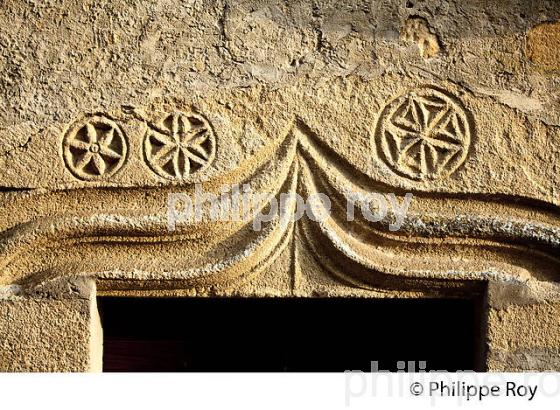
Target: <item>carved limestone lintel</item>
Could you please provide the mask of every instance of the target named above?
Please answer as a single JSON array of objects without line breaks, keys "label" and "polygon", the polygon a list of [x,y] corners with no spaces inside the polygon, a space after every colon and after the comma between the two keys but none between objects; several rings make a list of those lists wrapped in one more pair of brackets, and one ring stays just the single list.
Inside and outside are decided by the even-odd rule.
[{"label": "carved limestone lintel", "polygon": [[[167,195],[179,192],[192,198],[196,192],[192,184],[162,188],[110,189],[96,188],[43,192],[14,192],[4,199],[0,248],[0,280],[3,285],[34,283],[66,275],[94,276],[99,283],[127,283],[129,287],[160,289],[172,288],[231,289],[259,275],[271,265],[290,242],[296,241],[313,255],[326,274],[351,287],[373,290],[424,290],[449,284],[495,281],[525,282],[529,280],[556,282],[559,269],[560,225],[557,209],[529,198],[509,198],[503,195],[458,195],[417,191],[398,232],[390,228],[397,215],[373,223],[358,213],[350,221],[347,217],[347,204],[372,194],[392,197],[402,204],[408,191],[376,180],[357,169],[331,147],[301,119],[295,118],[284,136],[261,150],[230,173],[199,185],[204,191],[220,196],[222,186],[233,183],[247,185],[255,192],[263,192],[277,198],[284,194],[297,193],[306,198],[322,192],[330,198],[331,208],[326,219],[317,222],[306,216],[296,221],[292,220],[293,210],[276,215],[259,230],[255,230],[249,213],[236,221],[216,221],[209,218],[168,230]],[[392,112],[404,121],[420,121],[431,131],[421,136],[410,126],[411,139],[445,138],[466,138],[469,133],[466,117],[441,96],[430,91],[428,96],[404,98]],[[165,137],[153,137],[150,130],[146,137],[150,144],[161,143],[160,149],[168,153],[171,177],[187,176],[186,155],[180,164],[172,152],[191,152],[192,146],[166,145],[166,142],[200,140],[199,158],[210,158],[215,145],[211,131],[200,116],[190,117],[174,114],[164,120],[160,131]],[[81,140],[95,134],[89,124],[77,129]],[[427,171],[424,154],[420,157],[418,172]],[[255,204],[256,210],[266,210],[267,201]],[[425,107],[431,101],[437,106],[435,112]],[[432,149],[422,144],[425,155]],[[444,157],[434,156],[434,164]]]}]

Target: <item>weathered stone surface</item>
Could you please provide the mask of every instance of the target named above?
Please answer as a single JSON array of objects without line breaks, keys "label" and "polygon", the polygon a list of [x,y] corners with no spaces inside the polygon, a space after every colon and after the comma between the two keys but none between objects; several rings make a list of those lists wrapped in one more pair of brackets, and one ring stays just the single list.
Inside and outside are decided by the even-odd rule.
[{"label": "weathered stone surface", "polygon": [[547,372],[556,371],[560,365],[560,350],[556,349],[521,349],[523,350],[512,352],[508,350],[504,351],[494,350],[491,351],[487,362],[488,370],[498,372],[523,372],[534,371]]},{"label": "weathered stone surface", "polygon": [[15,286],[0,289],[0,372],[22,372],[78,372],[101,371],[102,331],[96,306],[95,287],[92,281],[74,280],[37,289],[33,294],[26,294]]},{"label": "weathered stone surface", "polygon": [[406,20],[401,31],[401,38],[407,41],[412,41],[418,44],[422,57],[427,58],[431,58],[437,55],[441,50],[440,43],[438,37],[429,26],[425,19],[418,17],[413,17]]},{"label": "weathered stone surface", "polygon": [[556,22],[545,22],[534,27],[528,32],[527,39],[527,54],[529,58],[537,67],[546,72],[560,72],[560,23]]},{"label": "weathered stone surface", "polygon": [[542,301],[536,304],[519,306],[513,305],[504,309],[490,309],[488,319],[488,339],[489,349],[487,361],[488,369],[494,371],[552,371],[557,369],[560,362],[560,327],[558,323],[559,304]]},{"label": "weathered stone surface", "polygon": [[[53,281],[79,276],[95,280],[99,294],[121,295],[232,296],[479,297],[490,283],[488,317],[489,369],[529,368],[541,359],[513,365],[521,355],[557,349],[558,317],[547,310],[545,325],[530,321],[558,294],[560,114],[557,47],[560,12],[556,1],[435,2],[413,1],[191,1],[184,2],[4,1],[0,11],[0,85],[0,285],[19,286],[29,295]],[[306,216],[297,222],[274,217],[262,230],[254,230],[252,216],[220,222],[208,217],[169,230],[168,197],[179,193],[192,200],[198,189],[217,196],[236,183],[279,199],[281,194],[327,194],[333,203],[329,218],[319,223]],[[21,329],[5,336],[30,342],[8,349],[12,361],[24,360],[21,352],[38,345],[36,333],[43,329],[61,352],[87,340],[87,331],[69,341],[63,331],[76,322],[84,330],[92,319],[89,301],[58,296],[38,303],[33,295],[0,304],[23,322],[60,315],[61,321],[33,327],[27,338]],[[346,216],[346,203],[375,193],[403,204],[409,192],[414,196],[400,230],[392,230],[397,214],[375,224],[359,213],[353,220]],[[60,365],[38,362],[33,368],[86,370],[89,366],[83,349]],[[253,206],[266,211],[265,200]]]}]

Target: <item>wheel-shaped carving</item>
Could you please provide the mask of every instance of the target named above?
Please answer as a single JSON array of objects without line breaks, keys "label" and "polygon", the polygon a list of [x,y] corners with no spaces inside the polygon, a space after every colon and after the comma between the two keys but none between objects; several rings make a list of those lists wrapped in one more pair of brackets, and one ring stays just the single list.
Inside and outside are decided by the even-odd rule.
[{"label": "wheel-shaped carving", "polygon": [[96,115],[77,122],[71,126],[65,134],[63,140],[63,156],[67,168],[76,178],[87,181],[101,180],[109,178],[120,170],[126,161],[128,144],[123,132],[116,122],[104,116]]},{"label": "wheel-shaped carving", "polygon": [[164,117],[157,126],[149,126],[144,141],[144,151],[145,159],[151,170],[161,177],[174,180],[186,180],[192,175],[203,171],[213,162],[216,151],[216,139],[212,128],[206,119],[200,115],[192,113],[175,112]]},{"label": "wheel-shaped carving", "polygon": [[445,177],[457,170],[466,160],[471,143],[472,130],[468,112],[457,98],[441,90],[429,86],[413,90],[388,102],[380,113],[375,129],[374,140],[378,156],[397,174],[416,180],[433,180]]}]

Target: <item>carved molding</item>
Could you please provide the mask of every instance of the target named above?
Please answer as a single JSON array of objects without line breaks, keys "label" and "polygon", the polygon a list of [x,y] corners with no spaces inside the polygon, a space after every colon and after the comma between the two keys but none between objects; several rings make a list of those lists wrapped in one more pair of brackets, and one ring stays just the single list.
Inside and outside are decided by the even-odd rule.
[{"label": "carved molding", "polygon": [[[252,231],[250,219],[231,222],[216,222],[208,220],[170,232],[167,228],[166,195],[175,192],[194,193],[192,184],[152,188],[86,188],[55,191],[10,192],[2,205],[0,247],[0,281],[3,285],[47,280],[56,277],[82,275],[96,277],[100,282],[121,281],[155,289],[162,288],[231,287],[264,271],[291,242],[309,251],[328,274],[347,285],[364,289],[422,289],[442,283],[499,280],[524,282],[531,279],[556,282],[559,270],[560,220],[557,207],[531,199],[517,197],[414,192],[414,198],[402,228],[396,233],[389,230],[390,219],[372,224],[358,214],[353,222],[345,220],[345,205],[349,194],[394,193],[400,202],[407,192],[374,180],[354,167],[298,118],[276,143],[265,147],[230,173],[201,184],[205,191],[219,193],[220,187],[227,184],[249,184],[254,191],[275,194],[298,191],[304,197],[316,192],[327,193],[333,205],[330,217],[321,223],[305,218],[295,223],[277,218],[259,232]],[[385,161],[405,177],[425,179],[437,178],[454,171],[467,156],[473,129],[469,115],[453,96],[430,90],[398,97],[383,108],[374,135],[373,147],[385,155]],[[170,179],[184,180],[193,172],[204,169],[215,156],[216,138],[210,124],[199,114],[173,113],[146,132],[144,154],[153,171]],[[126,154],[126,138],[115,122],[101,117],[93,117],[70,128],[64,139],[65,162],[76,177],[88,180],[107,177],[116,172]],[[398,127],[406,127],[409,141],[403,152],[419,144],[415,157],[405,161],[391,150],[399,144]],[[101,160],[109,146],[113,162],[103,168]],[[419,121],[421,128],[403,122]],[[394,141],[383,140],[387,133]],[[98,153],[91,149],[99,144]]]}]

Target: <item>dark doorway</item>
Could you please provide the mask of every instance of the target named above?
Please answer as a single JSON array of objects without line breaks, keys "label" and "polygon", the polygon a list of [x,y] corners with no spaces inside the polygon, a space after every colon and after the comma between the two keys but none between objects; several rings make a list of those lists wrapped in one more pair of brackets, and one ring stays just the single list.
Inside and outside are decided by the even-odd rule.
[{"label": "dark doorway", "polygon": [[245,371],[338,372],[346,370],[371,371],[372,361],[377,361],[379,370],[400,371],[399,362],[414,361],[417,370],[420,361],[426,362],[426,370],[476,370],[480,322],[479,303],[473,300],[317,299],[240,299],[184,298],[180,299],[146,298],[103,298],[98,299],[104,332],[104,371]]}]

